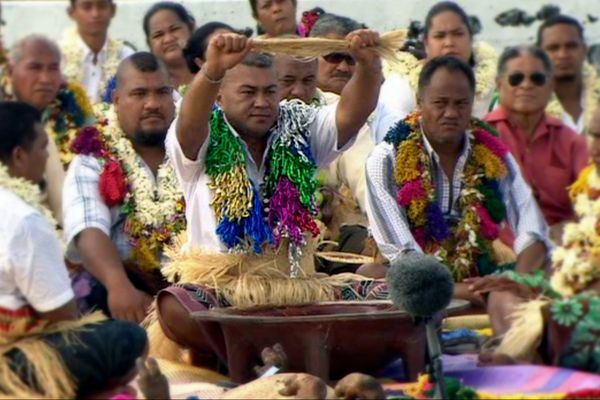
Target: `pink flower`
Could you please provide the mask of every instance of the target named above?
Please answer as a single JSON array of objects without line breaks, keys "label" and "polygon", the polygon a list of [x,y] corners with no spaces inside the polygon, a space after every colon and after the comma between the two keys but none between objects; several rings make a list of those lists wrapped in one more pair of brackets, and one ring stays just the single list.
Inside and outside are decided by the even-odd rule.
[{"label": "pink flower", "polygon": [[509,153],[509,151],[505,144],[498,138],[494,136],[488,132],[482,129],[478,129],[474,131],[475,139],[484,145],[500,158],[504,159],[505,155]]},{"label": "pink flower", "polygon": [[420,179],[416,179],[418,180],[413,180],[406,183],[402,187],[398,192],[398,201],[400,205],[404,207],[408,207],[410,203],[414,200],[422,199],[426,197],[426,192],[424,188]]}]

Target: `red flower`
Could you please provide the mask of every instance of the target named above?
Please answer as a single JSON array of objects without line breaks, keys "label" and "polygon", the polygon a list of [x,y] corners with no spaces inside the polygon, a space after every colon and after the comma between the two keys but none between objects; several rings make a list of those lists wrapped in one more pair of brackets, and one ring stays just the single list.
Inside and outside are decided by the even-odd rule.
[{"label": "red flower", "polygon": [[100,177],[99,185],[100,187],[100,192],[104,200],[109,207],[119,205],[123,202],[128,191],[128,186],[126,177],[121,165],[117,160],[108,160]]}]

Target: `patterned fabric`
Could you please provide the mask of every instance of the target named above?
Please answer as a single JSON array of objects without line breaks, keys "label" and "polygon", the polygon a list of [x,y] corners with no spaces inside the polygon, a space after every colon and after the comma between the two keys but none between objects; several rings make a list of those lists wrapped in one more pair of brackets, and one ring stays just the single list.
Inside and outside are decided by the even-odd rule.
[{"label": "patterned fabric", "polygon": [[[422,250],[411,233],[405,210],[399,207],[396,198],[398,188],[394,180],[395,152],[392,144],[382,142],[373,151],[367,162],[368,205],[367,209],[373,234],[383,255],[391,261],[396,258],[403,252],[413,250],[421,252]],[[535,202],[530,189],[524,181],[514,157],[508,156],[507,161],[509,169],[509,178],[501,182],[501,190],[504,195],[503,199],[507,209],[508,222],[517,234],[514,251],[518,254],[538,239],[544,241],[548,249],[553,246],[547,238],[548,228]],[[463,187],[460,179],[466,161],[471,155],[472,146],[467,138],[455,170],[453,181],[448,180],[440,165],[439,158],[425,138],[425,145],[431,158],[431,167],[436,184],[437,201],[445,216],[456,216],[459,209],[458,197]]]}]

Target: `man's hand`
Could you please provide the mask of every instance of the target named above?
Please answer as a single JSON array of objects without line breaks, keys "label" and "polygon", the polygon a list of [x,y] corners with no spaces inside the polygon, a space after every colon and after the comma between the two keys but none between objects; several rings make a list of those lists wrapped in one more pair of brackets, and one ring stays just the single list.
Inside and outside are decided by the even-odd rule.
[{"label": "man's hand", "polygon": [[203,71],[210,80],[221,80],[224,76],[226,71],[238,65],[246,56],[251,49],[252,41],[243,35],[228,33],[215,35],[210,41],[206,53],[206,62],[203,67]]},{"label": "man's hand", "polygon": [[492,292],[510,292],[522,298],[536,298],[537,293],[534,289],[526,285],[518,283],[506,276],[498,276],[488,275],[488,276],[477,278],[468,278],[463,282],[467,284],[470,291],[479,295]]},{"label": "man's hand", "polygon": [[380,44],[380,35],[375,31],[367,29],[361,29],[352,32],[347,35],[346,38],[350,43],[350,49],[351,53],[358,63],[360,65],[367,68],[381,68],[381,61],[379,55],[372,48]]},{"label": "man's hand", "polygon": [[108,288],[108,305],[113,318],[123,320],[139,323],[142,322],[146,315],[148,309],[152,302],[152,297],[149,295],[137,289],[128,282],[112,288]]},{"label": "man's hand", "polygon": [[139,386],[143,394],[146,399],[170,399],[169,383],[165,375],[162,374],[157,362],[154,358],[150,357],[145,361],[141,358],[136,359],[136,364],[139,375],[139,381],[138,379]]},{"label": "man's hand", "polygon": [[454,292],[453,297],[456,298],[469,301],[472,304],[478,307],[485,307],[485,300],[482,295],[478,294],[473,291],[469,290],[468,284],[462,283],[456,283],[454,286]]}]

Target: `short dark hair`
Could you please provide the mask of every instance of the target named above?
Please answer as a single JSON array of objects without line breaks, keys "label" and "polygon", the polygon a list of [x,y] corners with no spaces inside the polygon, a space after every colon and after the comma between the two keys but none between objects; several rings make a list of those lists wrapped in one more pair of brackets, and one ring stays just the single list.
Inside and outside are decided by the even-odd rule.
[{"label": "short dark hair", "polygon": [[7,163],[11,160],[13,150],[17,147],[20,146],[26,149],[30,149],[37,137],[37,133],[35,129],[35,125],[41,123],[41,112],[34,107],[28,104],[21,102],[10,102],[2,101],[0,104],[0,161]]},{"label": "short dark hair", "polygon": [[322,37],[333,33],[345,36],[351,32],[360,29],[366,28],[366,26],[350,18],[330,13],[326,13],[321,15],[312,28],[309,37]]},{"label": "short dark hair", "polygon": [[467,28],[468,32],[471,37],[473,36],[473,30],[468,16],[464,10],[457,3],[450,1],[443,1],[437,3],[431,7],[426,16],[425,21],[424,32],[424,36],[427,37],[431,29],[433,19],[438,15],[445,12],[451,12],[457,15],[461,20]]},{"label": "short dark hair", "polygon": [[154,4],[150,7],[144,16],[143,21],[143,28],[148,44],[150,41],[150,30],[149,24],[150,20],[156,13],[160,11],[165,10],[171,11],[176,14],[179,19],[187,26],[190,31],[193,31],[195,24],[195,19],[191,13],[181,4],[169,1],[163,1]]},{"label": "short dark hair", "polygon": [[[249,0],[250,5],[252,13],[252,16],[256,19],[258,19],[257,0]],[[297,0],[292,0],[293,5],[297,5]]]},{"label": "short dark hair", "polygon": [[274,58],[271,54],[267,53],[258,53],[250,52],[244,59],[241,64],[246,66],[264,69],[272,68],[274,64]]},{"label": "short dark hair", "polygon": [[539,27],[537,33],[537,45],[542,47],[542,39],[544,30],[553,26],[562,24],[571,26],[576,28],[577,31],[582,42],[585,42],[584,35],[584,29],[581,23],[574,18],[570,16],[560,14],[549,18],[542,23]]},{"label": "short dark hair", "polygon": [[143,51],[144,52],[137,52],[122,60],[117,70],[116,77],[116,87],[118,88],[121,86],[124,72],[130,66],[140,72],[155,72],[161,70],[168,74],[167,68],[159,58],[152,53]]},{"label": "short dark hair", "polygon": [[[77,0],[70,0],[71,7],[75,7],[76,3],[77,3]],[[112,4],[114,3],[113,0],[107,0],[108,2]]]},{"label": "short dark hair", "polygon": [[235,33],[237,31],[229,25],[225,23],[216,21],[218,22],[210,22],[203,25],[196,29],[190,37],[186,45],[183,50],[183,55],[186,61],[187,66],[191,73],[196,73],[200,70],[198,66],[195,62],[195,58],[205,59],[205,54],[208,47],[208,39],[217,29],[225,29]]},{"label": "short dark hair", "polygon": [[464,61],[454,56],[440,56],[432,59],[424,65],[419,76],[418,85],[418,91],[420,95],[430,83],[435,72],[441,69],[445,69],[451,72],[459,72],[465,75],[469,83],[471,90],[475,93],[476,82],[474,73],[471,67]]},{"label": "short dark hair", "polygon": [[511,60],[519,57],[524,54],[529,54],[541,61],[547,74],[551,76],[553,75],[553,67],[550,58],[544,50],[537,46],[524,45],[526,46],[516,46],[508,47],[503,51],[498,60],[497,76],[503,75],[506,71],[506,65]]}]

